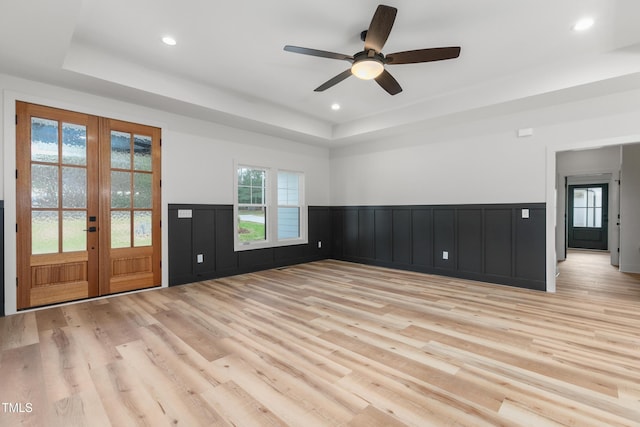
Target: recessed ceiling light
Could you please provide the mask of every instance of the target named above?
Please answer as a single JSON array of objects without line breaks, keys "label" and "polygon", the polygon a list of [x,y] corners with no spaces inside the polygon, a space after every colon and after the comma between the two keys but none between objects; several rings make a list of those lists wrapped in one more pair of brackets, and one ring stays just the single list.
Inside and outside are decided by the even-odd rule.
[{"label": "recessed ceiling light", "polygon": [[166,36],[162,38],[162,41],[166,44],[170,46],[174,46],[178,43],[176,41],[173,37],[167,36]]},{"label": "recessed ceiling light", "polygon": [[594,25],[594,19],[590,17],[585,17],[576,22],[572,28],[574,31],[578,31],[579,32],[584,31],[590,28]]},{"label": "recessed ceiling light", "polygon": [[331,109],[335,111],[341,110],[339,109],[341,108],[340,104],[336,103],[334,103],[331,105]]}]

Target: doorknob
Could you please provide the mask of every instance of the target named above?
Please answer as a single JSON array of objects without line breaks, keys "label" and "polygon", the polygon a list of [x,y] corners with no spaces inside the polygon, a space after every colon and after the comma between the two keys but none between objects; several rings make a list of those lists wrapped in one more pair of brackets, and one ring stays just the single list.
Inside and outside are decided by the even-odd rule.
[{"label": "doorknob", "polygon": [[87,229],[83,230],[84,231],[91,232],[95,232],[97,231],[97,227],[93,226],[92,226]]}]

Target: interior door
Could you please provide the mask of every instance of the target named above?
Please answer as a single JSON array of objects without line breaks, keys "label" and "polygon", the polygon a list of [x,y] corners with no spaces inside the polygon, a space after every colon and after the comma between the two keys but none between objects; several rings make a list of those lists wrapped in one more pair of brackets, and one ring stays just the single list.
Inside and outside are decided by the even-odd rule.
[{"label": "interior door", "polygon": [[568,247],[575,248],[608,250],[608,184],[589,184],[587,185],[570,185],[568,188],[568,211],[569,215],[568,230]]},{"label": "interior door", "polygon": [[17,239],[18,309],[39,306],[161,285],[160,205],[160,129],[36,105],[17,102]]}]

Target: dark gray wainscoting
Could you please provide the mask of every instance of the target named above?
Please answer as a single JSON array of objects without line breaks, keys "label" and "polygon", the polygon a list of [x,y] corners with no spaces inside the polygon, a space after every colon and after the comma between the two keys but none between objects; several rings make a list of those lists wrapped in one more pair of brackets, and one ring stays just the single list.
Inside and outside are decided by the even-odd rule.
[{"label": "dark gray wainscoting", "polygon": [[[367,264],[483,281],[540,290],[546,290],[545,240],[546,232],[545,203],[529,204],[463,205],[309,207],[309,244],[234,252],[233,247],[233,205],[221,205],[169,204],[169,284],[174,285],[330,258]],[[191,211],[191,218],[178,218],[178,210]],[[197,263],[197,254],[203,254],[203,263]],[[528,210],[528,218],[523,218],[523,210]]]},{"label": "dark gray wainscoting", "polygon": [[[331,237],[330,222],[330,211],[328,207],[308,207],[308,244],[234,252],[233,205],[169,204],[168,214],[169,280],[170,286],[237,274],[261,270],[329,258],[331,253],[330,246]],[[179,218],[178,211],[191,214],[189,218]],[[198,254],[202,254],[202,262],[198,263]],[[318,248],[318,242],[322,242],[322,247]]]},{"label": "dark gray wainscoting", "polygon": [[4,291],[5,293],[4,280],[4,202],[0,199],[0,222],[3,226],[0,229],[0,287],[0,317],[5,316],[5,298]]},{"label": "dark gray wainscoting", "polygon": [[331,208],[332,249],[331,258],[375,265],[470,279],[546,291],[546,216],[544,203],[528,204],[463,205],[441,206],[352,206]]}]

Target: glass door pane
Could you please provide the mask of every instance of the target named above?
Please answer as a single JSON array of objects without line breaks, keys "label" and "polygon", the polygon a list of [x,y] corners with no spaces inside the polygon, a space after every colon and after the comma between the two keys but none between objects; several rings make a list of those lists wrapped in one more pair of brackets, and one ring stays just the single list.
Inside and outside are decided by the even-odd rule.
[{"label": "glass door pane", "polygon": [[123,248],[147,246],[152,246],[151,223],[153,204],[152,140],[151,136],[112,130],[110,135],[111,143],[111,248]]},{"label": "glass door pane", "polygon": [[85,251],[86,247],[87,189],[86,126],[36,117],[31,117],[31,182],[32,254],[52,254],[64,252]]}]

